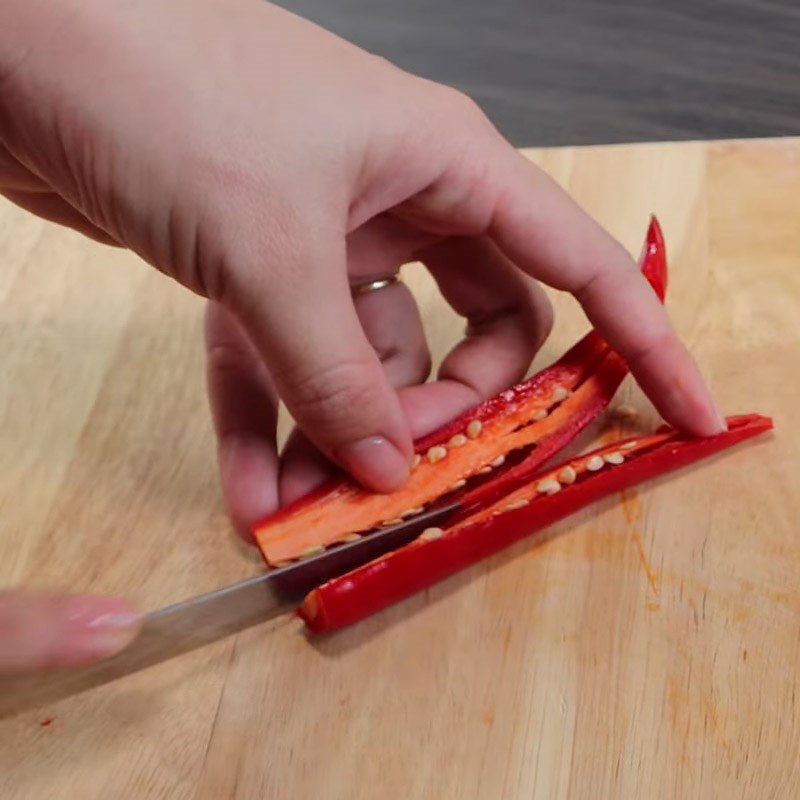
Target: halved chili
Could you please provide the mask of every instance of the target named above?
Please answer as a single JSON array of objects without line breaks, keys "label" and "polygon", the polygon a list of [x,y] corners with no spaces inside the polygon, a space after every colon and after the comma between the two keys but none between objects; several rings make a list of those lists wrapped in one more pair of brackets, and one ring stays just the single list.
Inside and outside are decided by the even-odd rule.
[{"label": "halved chili", "polygon": [[415,541],[342,576],[331,580],[309,593],[298,612],[312,630],[319,632],[334,630],[357,621],[426,587],[478,561],[607,495],[684,466],[772,428],[772,421],[767,417],[752,414],[727,418],[728,430],[712,437],[692,438],[670,429],[651,435],[621,440],[543,471],[527,484],[446,529],[433,528],[423,532]]}]

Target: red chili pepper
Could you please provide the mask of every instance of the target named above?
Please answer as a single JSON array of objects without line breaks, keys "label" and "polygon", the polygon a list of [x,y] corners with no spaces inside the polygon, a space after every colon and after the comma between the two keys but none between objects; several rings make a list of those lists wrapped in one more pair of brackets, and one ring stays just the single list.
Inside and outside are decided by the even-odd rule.
[{"label": "red chili pepper", "polygon": [[[415,443],[419,460],[404,488],[390,495],[371,494],[347,478],[332,481],[258,523],[254,529],[255,538],[270,566],[278,566],[385,524],[392,524],[437,503],[446,495],[448,502],[458,497],[465,509],[484,504],[526,482],[535,471],[568,443],[605,408],[628,371],[625,363],[595,331],[589,333],[556,363],[514,387],[504,391]],[[643,273],[663,301],[667,275],[665,248],[658,222],[652,218],[640,262]],[[508,453],[513,453],[517,463],[503,464]]]},{"label": "red chili pepper", "polygon": [[531,483],[445,530],[430,529],[413,542],[366,565],[325,583],[307,596],[298,612],[312,630],[319,632],[329,631],[355,622],[418,591],[605,496],[686,465],[772,428],[772,420],[752,414],[728,418],[728,431],[714,436],[695,440],[671,430],[649,436],[624,440],[572,459],[543,472]]}]

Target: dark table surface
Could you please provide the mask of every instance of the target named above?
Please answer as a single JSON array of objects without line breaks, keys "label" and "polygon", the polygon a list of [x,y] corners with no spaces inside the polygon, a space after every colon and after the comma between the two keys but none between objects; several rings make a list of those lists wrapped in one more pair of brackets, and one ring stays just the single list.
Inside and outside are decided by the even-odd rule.
[{"label": "dark table surface", "polygon": [[551,145],[630,141],[771,136],[800,133],[800,0],[507,0],[281,0],[281,4],[411,71],[459,87],[477,100],[498,127],[517,145]]}]

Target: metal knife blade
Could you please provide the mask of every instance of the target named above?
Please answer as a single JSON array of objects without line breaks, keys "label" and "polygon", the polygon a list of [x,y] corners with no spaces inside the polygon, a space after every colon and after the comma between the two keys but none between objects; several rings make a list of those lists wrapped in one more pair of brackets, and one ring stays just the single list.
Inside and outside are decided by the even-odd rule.
[{"label": "metal knife blade", "polygon": [[364,535],[361,539],[332,548],[318,555],[150,613],[146,616],[140,633],[131,645],[116,656],[84,668],[21,678],[0,678],[0,718],[98,686],[187,652],[272,618],[296,607],[308,591],[333,577],[340,575],[412,540],[426,527],[442,522],[460,507],[456,502],[433,510],[402,523]]}]

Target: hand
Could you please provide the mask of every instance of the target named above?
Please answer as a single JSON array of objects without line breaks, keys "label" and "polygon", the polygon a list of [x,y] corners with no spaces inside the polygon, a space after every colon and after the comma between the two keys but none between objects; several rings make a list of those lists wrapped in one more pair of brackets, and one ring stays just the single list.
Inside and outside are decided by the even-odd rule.
[{"label": "hand", "polygon": [[[374,490],[391,491],[407,478],[412,439],[521,377],[549,329],[551,313],[537,280],[576,295],[594,325],[627,360],[641,385],[669,421],[701,435],[721,429],[722,422],[692,360],[669,326],[668,318],[623,248],[577,207],[557,185],[513,149],[466,96],[408,74],[263,0],[141,0],[135,3],[77,0],[53,4],[37,0],[6,0],[0,17],[0,189],[17,204],[104,241],[129,247],[159,269],[211,301],[207,327],[210,387],[224,491],[232,518],[242,529],[325,476],[318,451]],[[447,301],[467,319],[467,335],[440,367],[437,381],[424,385],[430,361],[417,309],[401,284],[352,301],[348,282],[391,274],[412,259],[429,268]],[[279,463],[275,442],[276,404],[282,398],[299,425]]]},{"label": "hand", "polygon": [[42,670],[57,667],[75,667],[112,655],[121,649],[136,636],[140,620],[128,602],[120,598],[62,594],[24,590],[12,591],[4,590],[0,592],[0,675]]}]

